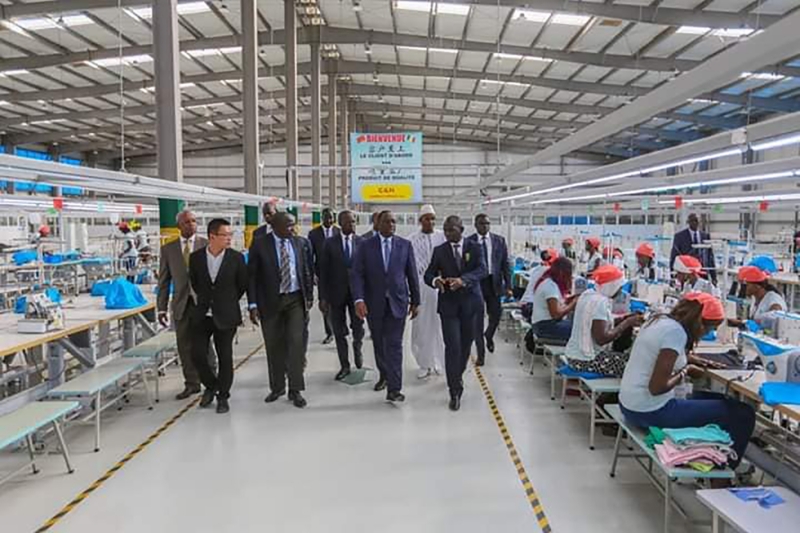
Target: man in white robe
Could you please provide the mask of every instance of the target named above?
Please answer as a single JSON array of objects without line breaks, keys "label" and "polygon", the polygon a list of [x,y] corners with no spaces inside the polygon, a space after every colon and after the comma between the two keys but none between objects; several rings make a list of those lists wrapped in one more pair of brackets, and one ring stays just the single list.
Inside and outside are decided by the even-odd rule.
[{"label": "man in white robe", "polygon": [[[444,343],[437,309],[438,293],[435,289],[420,283],[421,303],[418,317],[412,322],[411,341],[411,351],[419,367],[418,378],[424,379],[434,374],[440,374],[444,364]],[[420,230],[408,237],[413,247],[419,277],[422,278],[430,263],[434,248],[447,241],[443,232],[434,228],[435,222],[435,211],[431,205],[423,205],[419,215]]]}]

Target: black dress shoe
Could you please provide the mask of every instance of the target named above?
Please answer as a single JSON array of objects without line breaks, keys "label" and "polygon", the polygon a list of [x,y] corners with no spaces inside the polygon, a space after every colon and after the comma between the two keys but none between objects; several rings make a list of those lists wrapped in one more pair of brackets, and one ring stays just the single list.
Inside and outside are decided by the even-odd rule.
[{"label": "black dress shoe", "polygon": [[374,387],[375,392],[376,391],[381,391],[387,388],[387,381],[381,377]]},{"label": "black dress shoe", "polygon": [[351,374],[351,369],[349,368],[343,368],[336,374],[335,379],[335,380],[340,381],[344,379],[346,377]]},{"label": "black dress shoe", "polygon": [[386,397],[387,401],[394,402],[403,402],[405,399],[405,397],[401,392],[397,391],[389,391]]},{"label": "black dress shoe", "polygon": [[449,409],[452,411],[458,411],[460,408],[460,395],[452,395],[450,401],[449,405]]},{"label": "black dress shoe", "polygon": [[476,366],[481,367],[485,365],[485,359],[479,357],[476,361]]},{"label": "black dress shoe", "polygon": [[489,339],[487,338],[485,342],[486,349],[491,353],[494,353],[495,346],[493,340],[494,339]]},{"label": "black dress shoe", "polygon": [[200,408],[205,408],[209,406],[213,403],[215,396],[215,392],[211,389],[205,389],[201,400],[199,404]]},{"label": "black dress shoe", "polygon": [[355,365],[357,369],[361,369],[363,366],[363,356],[360,352],[356,352],[354,357],[355,363]]},{"label": "black dress shoe", "polygon": [[230,409],[228,400],[223,398],[218,398],[217,401],[217,406],[216,411],[219,415],[220,414],[228,413]]},{"label": "black dress shoe", "polygon": [[323,345],[327,345],[331,343],[334,339],[335,338],[331,335],[327,335],[325,339],[322,342]]},{"label": "black dress shoe", "polygon": [[187,387],[183,391],[176,395],[175,400],[182,400],[186,399],[195,394],[197,394],[202,390],[198,387]]},{"label": "black dress shoe", "polygon": [[292,401],[293,405],[298,408],[303,408],[307,406],[307,401],[303,397],[299,391],[290,391],[288,397],[290,401]]},{"label": "black dress shoe", "polygon": [[285,390],[281,390],[283,391],[274,391],[269,394],[265,399],[264,401],[267,403],[272,403],[276,401],[286,393]]}]

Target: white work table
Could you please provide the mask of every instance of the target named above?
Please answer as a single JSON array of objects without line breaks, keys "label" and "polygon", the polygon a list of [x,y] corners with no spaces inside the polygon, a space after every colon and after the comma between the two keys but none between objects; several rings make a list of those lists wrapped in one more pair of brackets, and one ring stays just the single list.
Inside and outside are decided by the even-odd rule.
[{"label": "white work table", "polygon": [[735,531],[746,533],[796,533],[800,525],[800,497],[788,489],[781,487],[769,487],[784,499],[785,503],[767,509],[763,508],[755,501],[747,502],[741,500],[726,489],[699,490],[696,494],[699,500],[712,511],[712,533],[721,533],[724,529],[723,522],[732,526]]}]

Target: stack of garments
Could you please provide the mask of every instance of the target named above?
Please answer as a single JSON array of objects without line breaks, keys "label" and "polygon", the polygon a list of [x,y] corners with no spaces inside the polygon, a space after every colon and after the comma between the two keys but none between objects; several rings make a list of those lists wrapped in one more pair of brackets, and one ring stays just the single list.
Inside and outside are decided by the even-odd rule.
[{"label": "stack of garments", "polygon": [[646,444],[655,451],[661,463],[667,467],[687,467],[703,472],[708,472],[717,467],[725,467],[729,460],[736,460],[736,454],[732,447],[733,442],[728,432],[724,431],[717,425],[712,424],[697,428],[663,429],[651,426],[645,440]]}]

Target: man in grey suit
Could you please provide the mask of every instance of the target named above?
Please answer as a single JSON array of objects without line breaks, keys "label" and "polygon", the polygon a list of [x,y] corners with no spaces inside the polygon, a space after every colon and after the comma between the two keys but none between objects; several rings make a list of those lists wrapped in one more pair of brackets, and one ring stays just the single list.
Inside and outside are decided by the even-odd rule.
[{"label": "man in grey suit", "polygon": [[[195,215],[191,211],[185,210],[178,214],[177,222],[180,233],[180,238],[161,246],[157,306],[159,323],[165,327],[169,327],[168,306],[171,311],[172,319],[176,333],[178,353],[182,365],[185,384],[184,390],[175,397],[181,401],[201,391],[200,379],[192,358],[191,344],[193,335],[187,311],[190,292],[188,272],[189,257],[192,252],[205,248],[208,240],[196,234],[197,224]],[[215,369],[213,349],[209,354],[211,367]],[[173,293],[170,306],[170,285]]]}]

